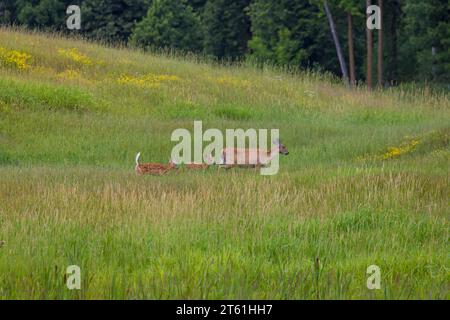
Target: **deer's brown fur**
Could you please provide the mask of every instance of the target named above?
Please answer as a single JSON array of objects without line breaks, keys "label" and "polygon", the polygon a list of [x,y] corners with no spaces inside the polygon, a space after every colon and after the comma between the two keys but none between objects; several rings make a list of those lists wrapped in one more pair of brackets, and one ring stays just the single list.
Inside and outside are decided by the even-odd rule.
[{"label": "deer's brown fur", "polygon": [[176,168],[175,164],[171,161],[170,160],[168,164],[154,163],[141,163],[139,162],[140,154],[139,152],[136,157],[136,163],[135,170],[138,175],[148,174],[155,175],[163,175]]},{"label": "deer's brown fur", "polygon": [[196,164],[192,163],[190,164],[186,164],[186,168],[192,170],[203,170],[207,169],[210,165],[205,163],[201,164]]}]

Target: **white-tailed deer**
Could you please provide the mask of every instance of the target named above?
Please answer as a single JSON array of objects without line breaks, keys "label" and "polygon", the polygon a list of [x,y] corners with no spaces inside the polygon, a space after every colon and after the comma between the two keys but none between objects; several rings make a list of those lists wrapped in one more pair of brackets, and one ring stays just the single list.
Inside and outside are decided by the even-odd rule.
[{"label": "white-tailed deer", "polygon": [[227,169],[233,167],[258,167],[265,166],[273,159],[279,154],[288,155],[289,153],[288,149],[277,139],[273,141],[272,147],[270,150],[255,148],[223,148],[221,156],[221,165]]},{"label": "white-tailed deer", "polygon": [[136,156],[135,160],[136,164],[135,168],[136,174],[141,175],[146,174],[159,175],[163,175],[170,171],[171,170],[176,168],[175,164],[171,161],[170,160],[168,164],[152,163],[140,163],[139,161],[141,153],[139,152]]}]

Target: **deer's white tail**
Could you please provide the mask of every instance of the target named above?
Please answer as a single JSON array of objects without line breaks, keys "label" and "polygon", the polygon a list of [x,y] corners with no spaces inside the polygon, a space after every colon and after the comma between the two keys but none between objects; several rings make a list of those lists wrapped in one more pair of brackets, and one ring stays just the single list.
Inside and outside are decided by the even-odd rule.
[{"label": "deer's white tail", "polygon": [[136,161],[136,165],[139,165],[139,160],[141,153],[139,153],[141,152],[137,153],[135,160]]}]

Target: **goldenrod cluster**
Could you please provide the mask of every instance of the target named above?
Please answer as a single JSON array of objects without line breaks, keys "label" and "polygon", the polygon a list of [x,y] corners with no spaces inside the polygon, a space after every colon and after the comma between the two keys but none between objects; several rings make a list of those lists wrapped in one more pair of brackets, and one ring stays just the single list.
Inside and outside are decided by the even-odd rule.
[{"label": "goldenrod cluster", "polygon": [[389,147],[386,152],[381,153],[383,154],[370,155],[359,157],[355,160],[359,161],[363,161],[362,162],[370,160],[388,160],[400,157],[400,156],[413,152],[416,148],[421,142],[419,138],[415,138],[401,144],[400,146],[396,147]]},{"label": "goldenrod cluster", "polygon": [[24,52],[23,52],[16,50],[9,50],[5,48],[1,47],[0,48],[0,62],[1,62],[7,65],[11,65],[15,67],[20,70],[24,70],[29,68],[30,66],[30,61],[32,57],[32,56]]},{"label": "goldenrod cluster", "polygon": [[406,143],[405,143],[398,147],[390,147],[386,153],[382,154],[380,158],[383,160],[386,160],[398,157],[405,154],[409,153],[415,150],[417,146],[420,142],[419,139],[412,139],[412,140]]},{"label": "goldenrod cluster", "polygon": [[69,49],[58,49],[58,53],[78,63],[85,65],[92,65],[94,64],[92,60],[90,58],[83,54],[79,52],[77,48],[73,48]]},{"label": "goldenrod cluster", "polygon": [[117,83],[125,84],[129,84],[138,86],[143,87],[154,88],[159,87],[162,82],[175,81],[181,80],[180,78],[174,75],[161,75],[149,74],[142,76],[137,76],[137,77],[124,74],[117,79]]}]

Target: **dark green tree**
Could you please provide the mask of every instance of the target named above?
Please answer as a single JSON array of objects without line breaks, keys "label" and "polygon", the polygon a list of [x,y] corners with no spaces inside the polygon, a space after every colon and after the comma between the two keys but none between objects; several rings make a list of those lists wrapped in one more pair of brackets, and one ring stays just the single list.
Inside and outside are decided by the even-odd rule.
[{"label": "dark green tree", "polygon": [[408,0],[404,2],[403,10],[404,16],[402,29],[400,35],[403,40],[400,50],[401,60],[400,69],[403,80],[414,79],[422,81],[431,80],[450,81],[450,5],[448,0],[439,0],[417,1]]},{"label": "dark green tree", "polygon": [[67,19],[66,10],[70,1],[64,0],[43,0],[39,1],[33,0],[17,0],[15,3],[15,11],[16,17],[13,18],[13,21],[19,24],[25,25],[30,28],[35,28],[57,30],[65,30],[66,26],[66,17]]},{"label": "dark green tree", "polygon": [[199,18],[193,11],[193,9],[182,0],[154,0],[145,18],[137,24],[130,39],[130,43],[135,46],[146,48],[167,48],[185,51],[199,52],[202,48],[202,35]]},{"label": "dark green tree", "polygon": [[85,35],[90,38],[111,41],[127,41],[136,23],[142,19],[150,4],[151,0],[84,0],[81,7],[82,17],[82,30]]},{"label": "dark green tree", "polygon": [[209,0],[187,0],[187,4],[192,7],[195,12],[199,12],[199,13],[203,11],[203,9],[208,1]]},{"label": "dark green tree", "polygon": [[244,55],[247,51],[247,44],[250,38],[250,20],[247,14],[247,10],[250,0],[209,0],[204,9],[202,23],[204,30],[204,49],[207,54],[222,58],[228,58],[235,59]]},{"label": "dark green tree", "polygon": [[251,51],[251,55],[258,60],[271,61],[277,64],[286,65],[307,66],[311,65],[313,53],[317,48],[318,44],[316,40],[317,34],[320,30],[318,22],[318,16],[319,10],[305,1],[285,0],[274,1],[268,0],[254,0],[250,6],[250,15],[252,23],[251,29],[253,36],[249,43]]},{"label": "dark green tree", "polygon": [[[277,1],[263,0],[254,0],[250,6],[252,38],[249,43],[251,51],[251,57],[258,60],[269,61],[282,65],[292,65],[298,67],[326,70],[341,75],[340,67],[328,21],[325,15],[322,1],[306,1],[284,0]],[[340,37],[346,31],[346,15],[335,15],[334,20]],[[330,1],[331,10],[335,11],[336,3]]]},{"label": "dark green tree", "polygon": [[16,1],[12,0],[4,0],[0,1],[0,25],[10,25],[18,22],[16,19],[17,15],[16,11],[17,11]]},{"label": "dark green tree", "polygon": [[386,80],[390,85],[394,85],[397,83],[399,76],[398,61],[399,63],[399,33],[402,14],[401,0],[385,0],[383,15],[383,23],[384,33],[386,41],[385,50],[385,58],[386,62],[384,70]]},{"label": "dark green tree", "polygon": [[137,21],[141,19],[147,10],[151,0],[80,0],[76,1],[70,0],[4,0],[0,2],[0,11],[5,13],[0,15],[0,22],[24,25],[30,28],[36,28],[52,30],[67,31],[66,26],[67,15],[66,10],[69,5],[79,5],[81,8],[81,30],[87,37],[97,39],[105,39],[111,41],[126,41],[131,33],[132,29]]}]

